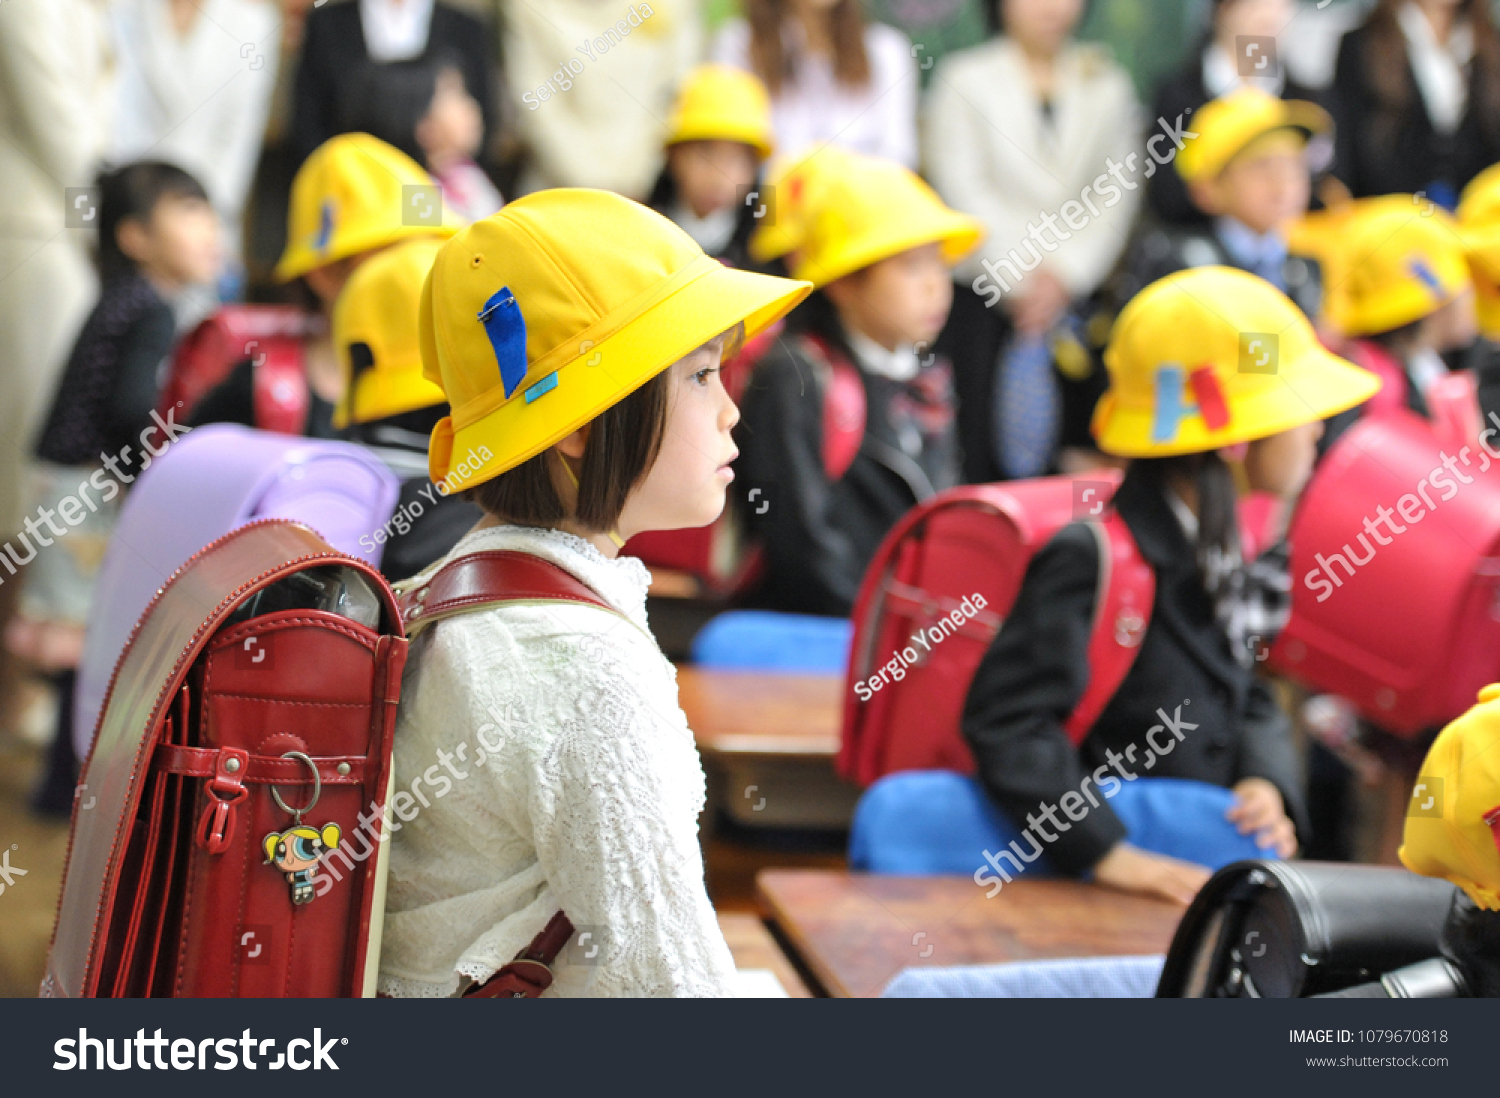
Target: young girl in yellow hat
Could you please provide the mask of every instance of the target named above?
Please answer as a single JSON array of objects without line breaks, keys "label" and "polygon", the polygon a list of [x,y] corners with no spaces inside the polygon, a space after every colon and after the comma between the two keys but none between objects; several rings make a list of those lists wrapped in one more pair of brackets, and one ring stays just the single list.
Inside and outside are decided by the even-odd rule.
[{"label": "young girl in yellow hat", "polygon": [[749,235],[766,220],[774,217],[774,203],[757,187],[762,165],[774,150],[770,100],[760,80],[750,73],[723,65],[705,64],[692,71],[681,90],[668,124],[666,163],[647,204],[680,225],[709,254],[739,267],[746,266]]},{"label": "young girl in yellow hat", "polygon": [[1098,540],[1083,522],[1066,527],[1033,558],[1013,608],[977,670],[966,703],[962,725],[987,793],[1016,825],[1064,806],[1068,817],[1038,841],[1053,868],[1072,874],[1092,873],[1103,884],[1186,902],[1209,875],[1203,866],[1135,847],[1107,797],[1138,777],[1193,779],[1235,791],[1228,818],[1268,852],[1289,857],[1305,830],[1297,765],[1288,721],[1254,667],[1290,612],[1290,580],[1285,542],[1253,562],[1242,561],[1233,478],[1225,457],[1242,461],[1249,488],[1294,498],[1310,474],[1323,419],[1367,399],[1379,386],[1371,375],[1323,350],[1305,316],[1269,282],[1223,266],[1173,274],[1145,289],[1120,314],[1106,356],[1111,385],[1095,411],[1093,430],[1103,452],[1133,460],[1113,504],[1155,577],[1154,605],[1127,678],[1076,749],[1062,727],[1084,692],[1100,567]]},{"label": "young girl in yellow hat", "polygon": [[[431,434],[429,474],[449,492],[465,492],[486,514],[446,560],[482,552],[519,553],[564,570],[609,606],[533,601],[431,620],[409,611],[411,642],[395,736],[396,815],[379,989],[393,996],[448,996],[488,979],[518,956],[562,911],[578,935],[555,975],[551,995],[732,995],[733,965],[705,889],[696,822],[704,802],[704,778],[694,741],[678,703],[675,674],[650,633],[644,610],[649,575],[637,559],[619,557],[619,546],[633,534],[708,524],[722,511],[736,453],[730,432],[739,416],[717,373],[725,348],[773,323],[809,291],[808,285],[728,268],[706,255],[680,228],[645,207],[602,191],[555,189],[529,195],[457,235],[438,254],[423,291],[419,319],[424,375],[442,387],[452,409]],[[406,584],[417,605],[444,561]]]},{"label": "young girl in yellow hat", "polygon": [[1395,195],[1363,200],[1308,216],[1294,234],[1294,239],[1305,240],[1326,268],[1325,320],[1342,354],[1382,379],[1382,390],[1369,405],[1345,414],[1329,425],[1325,449],[1362,414],[1380,414],[1402,408],[1425,416],[1430,410],[1424,393],[1449,371],[1442,355],[1469,346],[1476,337],[1475,297],[1459,226],[1448,213],[1421,196]]},{"label": "young girl in yellow hat", "polygon": [[[438,185],[420,165],[392,146],[366,133],[348,133],[332,138],[316,149],[295,175],[290,198],[286,246],[273,274],[278,282],[301,285],[319,317],[306,327],[316,333],[330,316],[346,281],[363,262],[394,244],[414,238],[449,238],[460,223],[438,198]],[[302,359],[308,388],[306,421],[301,433],[314,437],[334,437],[333,411],[342,394],[343,376],[325,329],[302,340]],[[191,426],[227,421],[255,427],[255,361],[249,352],[183,416]],[[263,322],[269,330],[277,322],[269,318]]]},{"label": "young girl in yellow hat", "polygon": [[913,505],[959,482],[959,461],[951,367],[931,351],[952,305],[951,267],[979,243],[980,223],[947,207],[925,183],[900,165],[826,148],[775,176],[778,216],[752,239],[752,252],[761,259],[785,256],[792,275],[820,288],[788,322],[788,333],[756,363],[744,401],[744,421],[737,435],[743,451],[741,487],[736,496],[751,532],[764,546],[765,571],[750,601],[768,609],[843,617],[850,613],[862,576],[884,536]]}]

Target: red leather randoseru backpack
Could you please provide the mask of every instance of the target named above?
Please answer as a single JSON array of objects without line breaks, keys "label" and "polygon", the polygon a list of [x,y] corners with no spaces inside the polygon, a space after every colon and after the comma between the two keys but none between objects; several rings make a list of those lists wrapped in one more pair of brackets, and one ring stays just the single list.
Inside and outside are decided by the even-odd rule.
[{"label": "red leather randoseru backpack", "polygon": [[53,942],[41,993],[58,997],[347,997],[371,994],[378,964],[386,844],[378,836],[391,777],[391,744],[407,647],[394,597],[377,570],[334,550],[306,525],[269,519],[240,528],[200,551],[170,578],[143,615],[115,670],[80,786]]}]

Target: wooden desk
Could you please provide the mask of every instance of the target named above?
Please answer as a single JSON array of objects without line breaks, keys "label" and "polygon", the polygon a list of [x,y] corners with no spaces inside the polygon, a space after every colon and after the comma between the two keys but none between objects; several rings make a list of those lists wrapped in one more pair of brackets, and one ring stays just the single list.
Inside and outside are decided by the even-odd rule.
[{"label": "wooden desk", "polygon": [[702,752],[718,754],[792,756],[832,759],[838,752],[842,714],[843,677],[715,670],[678,666],[679,700]]},{"label": "wooden desk", "polygon": [[843,677],[715,670],[678,667],[679,699],[704,758],[711,807],[725,811],[739,823],[753,827],[841,828],[848,826],[859,791],[836,777],[833,762],[839,748]]},{"label": "wooden desk", "polygon": [[811,993],[759,918],[750,914],[721,914],[717,918],[738,969],[768,969],[775,974],[791,998],[809,998]]},{"label": "wooden desk", "polygon": [[801,960],[829,994],[836,997],[874,997],[904,967],[999,963],[1041,958],[1154,954],[1165,953],[1183,909],[1177,906],[1074,881],[1016,879],[990,900],[983,889],[967,877],[887,877],[818,870],[763,870],[758,877],[758,898]]}]

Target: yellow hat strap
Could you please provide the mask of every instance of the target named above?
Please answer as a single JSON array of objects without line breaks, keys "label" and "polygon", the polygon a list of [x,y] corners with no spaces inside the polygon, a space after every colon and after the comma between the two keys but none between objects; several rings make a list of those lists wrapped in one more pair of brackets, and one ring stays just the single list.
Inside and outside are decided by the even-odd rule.
[{"label": "yellow hat strap", "polygon": [[[580,488],[579,480],[564,456],[559,453],[559,457],[566,472],[576,489]],[[625,541],[616,530],[606,531],[606,536],[619,548],[624,547]]]}]

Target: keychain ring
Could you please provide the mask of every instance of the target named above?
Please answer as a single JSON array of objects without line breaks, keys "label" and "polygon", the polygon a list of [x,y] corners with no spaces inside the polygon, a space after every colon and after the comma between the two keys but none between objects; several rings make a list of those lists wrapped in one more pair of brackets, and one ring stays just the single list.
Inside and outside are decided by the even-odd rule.
[{"label": "keychain ring", "polygon": [[313,776],[314,787],[311,799],[304,807],[294,809],[288,806],[282,798],[275,784],[270,784],[270,794],[279,808],[296,819],[300,825],[302,815],[312,810],[318,802],[321,794],[321,777],[316,764],[307,754],[299,751],[288,751],[281,757],[299,760],[308,766]]}]

